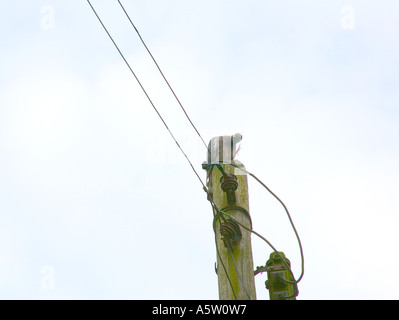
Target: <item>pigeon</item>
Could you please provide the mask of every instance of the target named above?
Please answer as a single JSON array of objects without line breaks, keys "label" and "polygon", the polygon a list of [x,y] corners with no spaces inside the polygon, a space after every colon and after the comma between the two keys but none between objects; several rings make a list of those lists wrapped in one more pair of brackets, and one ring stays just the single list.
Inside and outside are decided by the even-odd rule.
[{"label": "pigeon", "polygon": [[229,163],[233,160],[240,149],[240,147],[237,148],[237,144],[242,140],[242,136],[239,132],[231,136],[218,136],[211,139],[208,145],[208,164]]}]

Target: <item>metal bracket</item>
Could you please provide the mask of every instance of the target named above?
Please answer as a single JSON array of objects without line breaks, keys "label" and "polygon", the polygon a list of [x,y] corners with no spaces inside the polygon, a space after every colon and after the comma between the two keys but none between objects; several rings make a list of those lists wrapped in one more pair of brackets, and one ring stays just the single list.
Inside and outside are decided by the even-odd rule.
[{"label": "metal bracket", "polygon": [[258,266],[254,272],[254,276],[255,276],[260,273],[266,272],[268,271],[268,267],[264,266]]}]

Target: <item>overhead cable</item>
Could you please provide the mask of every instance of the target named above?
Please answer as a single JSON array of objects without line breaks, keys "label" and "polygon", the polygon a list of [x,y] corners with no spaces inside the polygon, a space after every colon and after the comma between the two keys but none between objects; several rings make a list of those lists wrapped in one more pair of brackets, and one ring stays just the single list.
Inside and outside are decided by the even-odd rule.
[{"label": "overhead cable", "polygon": [[109,37],[117,50],[129,69],[132,74],[138,83],[148,100],[160,119],[166,128],[172,138],[176,144],[187,160],[189,164],[205,190],[206,190],[206,187],[190,160],[171,131],[163,118],[153,102],[137,76],[126,59],[116,43],[99,16],[89,0],[87,1],[97,18]]},{"label": "overhead cable", "polygon": [[297,280],[296,279],[297,284],[302,278],[304,274],[304,259],[303,250],[300,238],[288,209],[282,200],[268,187],[257,177],[253,174],[245,169],[236,165],[232,163],[231,165],[243,171],[252,177],[257,181],[274,197],[275,197],[283,207],[287,215],[294,232],[296,236],[300,251],[301,259],[301,274]]},{"label": "overhead cable", "polygon": [[177,96],[163,72],[160,67],[150,50],[144,41],[140,33],[133,22],[120,0],[118,0],[119,5],[120,5],[129,21],[136,32],[142,43],[158,69],[164,80],[168,86],[175,98],[190,123],[200,138],[207,149],[209,149],[208,148],[204,140],[196,127],[190,118],[182,104],[180,100]]}]

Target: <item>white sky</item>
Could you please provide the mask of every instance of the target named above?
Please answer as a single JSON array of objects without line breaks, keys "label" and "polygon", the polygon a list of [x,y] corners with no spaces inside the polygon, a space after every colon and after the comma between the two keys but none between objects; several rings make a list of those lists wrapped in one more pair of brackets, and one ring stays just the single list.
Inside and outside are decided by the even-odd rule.
[{"label": "white sky", "polygon": [[[148,0],[123,2],[173,87],[206,141],[217,135],[243,134],[242,148],[237,159],[267,184],[288,206],[303,243],[305,258],[305,275],[299,286],[299,299],[398,299],[396,273],[398,269],[399,185],[399,76],[399,3],[395,1],[320,0],[316,1],[219,1]],[[0,299],[218,299],[211,209],[199,182],[170,137],[89,7],[86,1],[39,1],[18,0],[0,2]],[[177,138],[205,181],[201,163],[206,159],[206,150],[174,100],[116,1],[91,0]],[[300,257],[295,237],[282,207],[256,181],[249,179],[250,206],[254,229],[266,237],[289,258],[296,276],[300,275]],[[253,235],[254,267],[264,264],[272,250]],[[264,285],[265,274],[256,277],[258,299],[269,299]]]}]

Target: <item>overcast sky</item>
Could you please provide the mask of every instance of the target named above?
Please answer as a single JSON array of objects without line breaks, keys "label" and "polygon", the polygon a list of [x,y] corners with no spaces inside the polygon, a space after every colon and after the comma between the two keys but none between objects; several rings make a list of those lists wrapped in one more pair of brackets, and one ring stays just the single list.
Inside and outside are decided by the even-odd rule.
[{"label": "overcast sky", "polygon": [[[299,299],[399,299],[398,287],[399,195],[399,3],[395,1],[320,0],[316,1],[148,0],[144,1],[122,1],[198,129],[207,142],[214,136],[242,133],[243,138],[237,159],[261,179],[286,203],[301,237],[305,256],[305,274],[299,285]],[[216,255],[212,225],[212,212],[201,185],[154,111],[88,5],[84,0],[17,0],[0,2],[0,299],[218,299],[217,276],[214,270]],[[206,176],[200,165],[206,158],[206,150],[169,91],[116,0],[91,0],[93,4],[171,129],[204,181]],[[284,210],[274,198],[254,180],[249,178],[250,211],[254,228],[290,259],[294,274],[298,277],[301,271],[298,245]],[[254,267],[264,265],[272,251],[264,242],[252,235]],[[264,274],[256,277],[257,299],[268,299]]]}]

